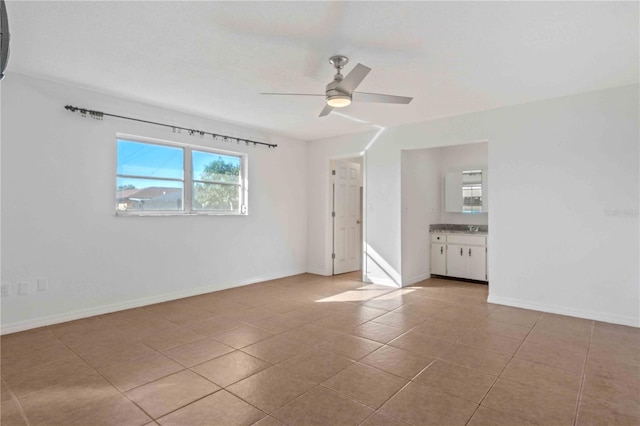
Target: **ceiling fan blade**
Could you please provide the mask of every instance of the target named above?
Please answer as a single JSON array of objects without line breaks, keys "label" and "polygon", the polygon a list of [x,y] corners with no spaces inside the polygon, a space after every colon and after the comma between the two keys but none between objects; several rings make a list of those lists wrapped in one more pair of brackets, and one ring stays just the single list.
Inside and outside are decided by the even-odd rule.
[{"label": "ceiling fan blade", "polygon": [[391,95],[371,93],[361,92],[354,92],[351,99],[355,102],[366,102],[387,103],[404,104],[408,104],[412,101],[413,97],[408,97]]},{"label": "ceiling fan blade", "polygon": [[352,94],[358,86],[372,69],[359,63],[351,70],[351,72],[344,77],[336,87],[336,89],[340,91],[348,94]]},{"label": "ceiling fan blade", "polygon": [[319,117],[322,117],[328,115],[333,109],[333,107],[332,107],[327,104],[324,108],[319,115]]},{"label": "ceiling fan blade", "polygon": [[313,94],[293,93],[259,93],[262,95],[280,95],[299,96],[321,96],[325,97],[327,95],[323,94]]}]

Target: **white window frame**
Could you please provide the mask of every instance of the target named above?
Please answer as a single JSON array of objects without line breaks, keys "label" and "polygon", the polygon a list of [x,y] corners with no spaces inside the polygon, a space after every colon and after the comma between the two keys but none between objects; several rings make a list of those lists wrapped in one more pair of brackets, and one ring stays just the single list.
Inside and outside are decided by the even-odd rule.
[{"label": "white window frame", "polygon": [[[203,146],[139,136],[117,133],[114,144],[115,150],[114,191],[115,216],[121,216],[248,216],[248,154]],[[158,180],[176,181],[180,179],[148,177],[144,176],[122,175],[117,174],[118,155],[117,150],[118,140],[125,140],[133,142],[179,148],[183,150],[183,193],[182,210],[118,210],[117,201],[117,177],[148,178]],[[239,211],[218,211],[193,209],[193,183],[202,180],[194,179],[192,165],[192,153],[194,151],[237,157],[240,159],[240,175],[239,184],[240,190]]]}]

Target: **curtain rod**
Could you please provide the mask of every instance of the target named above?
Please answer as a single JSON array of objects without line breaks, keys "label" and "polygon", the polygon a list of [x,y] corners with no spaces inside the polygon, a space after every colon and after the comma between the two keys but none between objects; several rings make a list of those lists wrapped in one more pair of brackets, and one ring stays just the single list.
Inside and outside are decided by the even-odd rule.
[{"label": "curtain rod", "polygon": [[274,148],[278,145],[269,143],[256,141],[224,135],[205,131],[185,128],[180,126],[172,125],[124,116],[107,113],[69,105],[65,105],[65,109],[72,112],[79,112],[84,118],[88,114],[92,119],[102,120],[104,116],[106,116],[145,123],[160,126],[172,128],[174,133],[177,131],[179,133],[183,130],[187,131],[191,136],[198,135],[204,138],[204,135],[208,135],[212,136],[214,140],[219,138],[226,142],[227,141],[235,141],[238,143],[243,142],[247,145],[252,144],[255,146],[259,145],[263,145],[269,148]]}]

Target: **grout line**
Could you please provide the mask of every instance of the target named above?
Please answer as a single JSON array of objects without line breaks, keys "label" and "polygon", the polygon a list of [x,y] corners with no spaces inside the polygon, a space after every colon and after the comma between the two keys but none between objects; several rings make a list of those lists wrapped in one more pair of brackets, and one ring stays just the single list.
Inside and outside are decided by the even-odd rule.
[{"label": "grout line", "polygon": [[540,315],[536,321],[517,348],[511,356],[505,365],[502,369],[499,374],[497,374],[495,379],[478,404],[471,416],[466,423],[467,426],[471,420],[478,410],[484,401],[504,372],[520,349],[535,327],[541,317]]},{"label": "grout line", "polygon": [[573,422],[574,426],[577,424],[578,417],[578,413],[582,399],[583,390],[584,386],[586,371],[587,364],[589,359],[589,354],[591,346],[591,342],[593,334],[595,327],[595,321],[593,321],[591,327],[589,338],[589,342],[585,359],[582,372],[580,385]]}]

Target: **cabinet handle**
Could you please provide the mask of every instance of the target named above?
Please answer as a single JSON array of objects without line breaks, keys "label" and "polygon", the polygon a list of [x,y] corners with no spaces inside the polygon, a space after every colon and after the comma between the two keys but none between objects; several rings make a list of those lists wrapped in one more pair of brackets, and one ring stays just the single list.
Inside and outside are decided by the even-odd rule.
[{"label": "cabinet handle", "polygon": [[460,255],[463,256],[463,249],[461,246],[460,251]]},{"label": "cabinet handle", "polygon": [[443,248],[441,245],[441,251],[440,249],[442,255],[443,253]]},{"label": "cabinet handle", "polygon": [[468,253],[470,257],[471,255],[471,248],[469,248],[469,252]]}]

